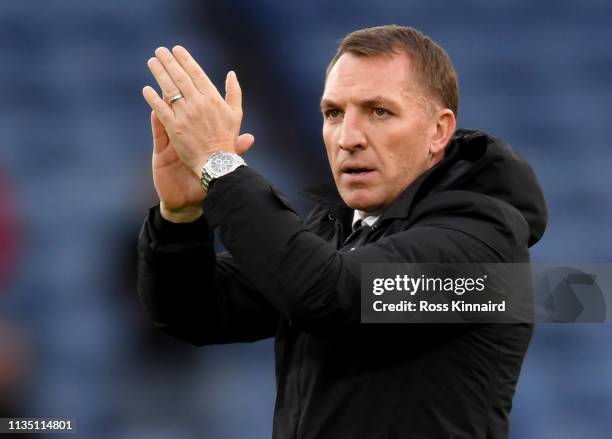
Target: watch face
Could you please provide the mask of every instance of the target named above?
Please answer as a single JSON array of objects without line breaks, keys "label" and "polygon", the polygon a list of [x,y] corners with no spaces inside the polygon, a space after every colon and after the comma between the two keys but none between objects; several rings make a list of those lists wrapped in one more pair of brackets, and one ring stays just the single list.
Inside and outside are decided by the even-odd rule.
[{"label": "watch face", "polygon": [[234,160],[232,156],[228,154],[220,154],[211,158],[210,165],[212,173],[219,175],[223,175],[231,171],[234,163]]}]

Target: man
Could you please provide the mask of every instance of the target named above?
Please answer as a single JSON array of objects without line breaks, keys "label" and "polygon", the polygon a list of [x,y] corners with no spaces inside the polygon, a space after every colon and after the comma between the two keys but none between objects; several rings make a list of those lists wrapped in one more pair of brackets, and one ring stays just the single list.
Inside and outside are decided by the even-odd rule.
[{"label": "man", "polygon": [[[528,262],[528,247],[540,240],[547,218],[542,194],[530,166],[506,144],[481,132],[455,129],[458,100],[456,73],[446,53],[430,39],[409,27],[385,26],[357,31],[344,38],[329,66],[321,104],[324,142],[335,183],[310,192],[318,204],[303,222],[276,190],[239,158],[254,143],[251,135],[238,136],[242,114],[240,88],[234,73],[228,73],[224,99],[184,48],[158,49],[148,64],[163,92],[164,100],[149,86],[142,91],[151,108],[154,143],[153,177],[161,203],[151,210],[140,235],[139,291],[153,321],[167,332],[197,345],[252,341],[275,336],[277,392],[273,438],[506,438],[512,397],[532,331],[530,324],[394,325],[360,325],[360,271],[362,262]],[[217,232],[229,253],[214,255],[213,229]]]}]

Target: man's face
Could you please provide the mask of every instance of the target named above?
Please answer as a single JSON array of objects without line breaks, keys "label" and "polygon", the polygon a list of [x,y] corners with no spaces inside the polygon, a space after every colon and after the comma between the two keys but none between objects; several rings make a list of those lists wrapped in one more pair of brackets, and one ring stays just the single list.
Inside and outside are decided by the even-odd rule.
[{"label": "man's face", "polygon": [[338,60],[328,75],[321,103],[324,120],[322,132],[328,158],[337,188],[345,203],[351,208],[369,212],[373,212],[389,205],[407,186],[432,165],[430,153],[431,139],[435,132],[436,123],[427,108],[425,95],[420,91],[411,67],[409,58],[403,53],[387,57],[383,56],[365,57],[345,53]]}]

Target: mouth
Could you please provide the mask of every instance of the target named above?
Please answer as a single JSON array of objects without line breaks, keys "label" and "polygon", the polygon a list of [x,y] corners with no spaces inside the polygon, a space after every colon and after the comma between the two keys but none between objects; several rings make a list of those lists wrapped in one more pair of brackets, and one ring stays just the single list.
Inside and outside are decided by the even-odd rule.
[{"label": "mouth", "polygon": [[373,168],[363,165],[353,165],[347,164],[349,165],[343,165],[340,170],[343,174],[356,175],[364,175],[374,170]]},{"label": "mouth", "polygon": [[340,168],[341,174],[349,183],[365,183],[368,178],[374,173],[375,169],[369,166],[361,164],[345,164]]},{"label": "mouth", "polygon": [[343,172],[350,175],[364,175],[370,172],[371,172],[371,170],[365,169],[355,168],[357,169],[351,169],[344,171]]}]

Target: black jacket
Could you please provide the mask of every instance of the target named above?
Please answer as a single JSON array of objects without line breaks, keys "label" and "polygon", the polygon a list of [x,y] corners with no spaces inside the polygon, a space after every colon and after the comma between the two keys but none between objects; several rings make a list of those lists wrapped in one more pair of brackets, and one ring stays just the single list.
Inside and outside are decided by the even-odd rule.
[{"label": "black jacket", "polygon": [[[175,336],[197,345],[246,341],[275,337],[277,391],[273,438],[280,439],[362,438],[366,439],[417,438],[506,438],[513,394],[533,327],[528,324],[473,324],[441,325],[409,324],[360,325],[360,263],[371,262],[528,262],[528,247],[541,238],[547,221],[544,199],[534,173],[524,159],[503,142],[478,131],[458,130],[448,147],[445,158],[410,185],[386,210],[375,226],[356,241],[349,237],[352,210],[346,207],[332,184],[310,193],[318,203],[304,223],[285,199],[251,168],[245,166],[215,181],[204,203],[205,215],[195,223],[177,225],[162,220],[157,207],[152,209],[140,233],[139,292],[154,323]],[[229,253],[215,255],[212,229],[216,230]]]}]

